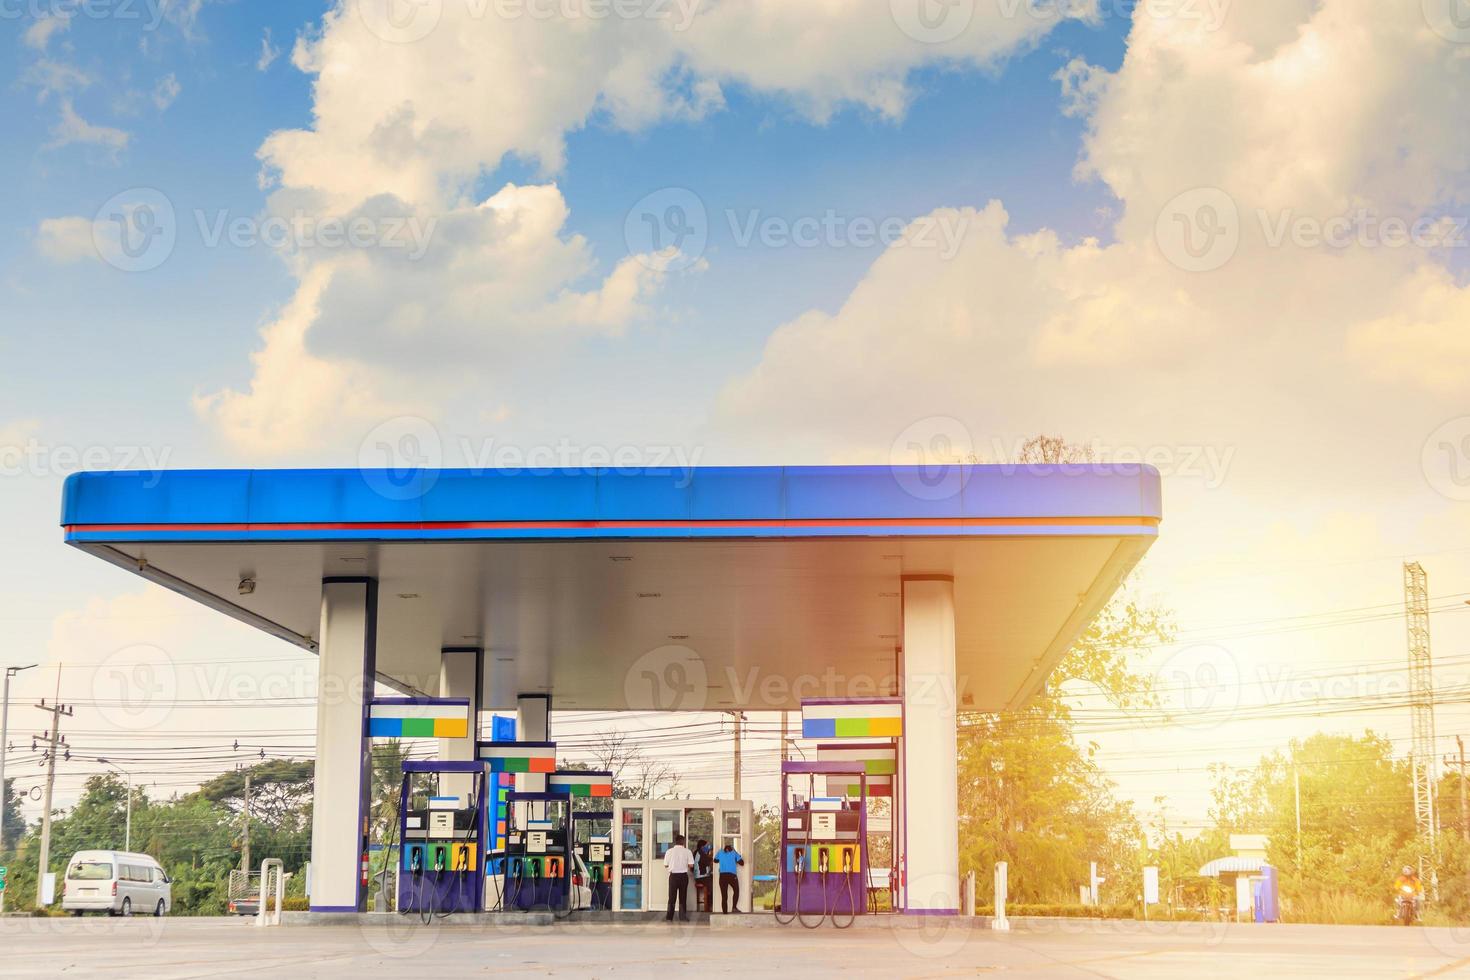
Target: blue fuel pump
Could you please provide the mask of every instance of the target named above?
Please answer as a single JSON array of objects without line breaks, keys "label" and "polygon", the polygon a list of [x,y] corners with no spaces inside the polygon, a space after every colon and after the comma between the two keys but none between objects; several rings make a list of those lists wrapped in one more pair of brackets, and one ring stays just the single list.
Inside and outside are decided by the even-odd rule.
[{"label": "blue fuel pump", "polygon": [[[502,908],[507,911],[551,910],[564,917],[572,911],[572,885],[573,881],[571,795],[564,792],[513,792],[506,794],[508,825],[505,841]],[[530,804],[544,804],[542,815],[532,817]]]},{"label": "blue fuel pump", "polygon": [[[399,810],[401,860],[398,881],[398,909],[401,914],[418,913],[424,921],[457,912],[481,912],[483,901],[481,874],[486,828],[485,794],[488,783],[488,767],[482,762],[404,761]],[[469,792],[461,794],[444,791],[442,784],[443,775],[469,776]]]}]

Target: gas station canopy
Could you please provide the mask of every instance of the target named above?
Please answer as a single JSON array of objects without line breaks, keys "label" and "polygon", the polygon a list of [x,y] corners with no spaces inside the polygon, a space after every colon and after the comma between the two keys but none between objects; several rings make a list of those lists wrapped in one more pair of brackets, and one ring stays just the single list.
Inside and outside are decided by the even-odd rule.
[{"label": "gas station canopy", "polygon": [[[410,694],[434,689],[443,649],[484,649],[481,706],[488,710],[514,707],[518,692],[554,692],[558,709],[625,709],[624,678],[643,655],[674,643],[695,651],[708,670],[709,708],[754,707],[749,679],[820,677],[826,672],[892,676],[902,632],[903,579],[943,575],[954,579],[956,674],[962,706],[984,711],[1015,707],[1027,699],[1153,541],[1162,515],[1158,473],[1148,466],[1033,466],[700,468],[674,471],[318,470],[108,472],[76,474],[65,485],[62,520],[67,543],[302,647],[315,651],[322,614],[322,582],[337,577],[378,581],[377,670],[379,679]],[[823,692],[767,685],[759,708],[796,708],[801,697]]]}]

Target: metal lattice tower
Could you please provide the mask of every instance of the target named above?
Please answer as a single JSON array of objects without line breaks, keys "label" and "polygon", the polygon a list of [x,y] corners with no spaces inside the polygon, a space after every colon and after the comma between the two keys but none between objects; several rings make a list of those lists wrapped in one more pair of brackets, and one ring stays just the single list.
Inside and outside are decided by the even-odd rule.
[{"label": "metal lattice tower", "polygon": [[1418,561],[1403,565],[1409,666],[1409,689],[1412,719],[1411,763],[1413,779],[1415,812],[1417,831],[1434,846],[1436,834],[1435,794],[1436,788],[1435,770],[1437,763],[1433,700],[1433,681],[1430,645],[1427,575]]}]

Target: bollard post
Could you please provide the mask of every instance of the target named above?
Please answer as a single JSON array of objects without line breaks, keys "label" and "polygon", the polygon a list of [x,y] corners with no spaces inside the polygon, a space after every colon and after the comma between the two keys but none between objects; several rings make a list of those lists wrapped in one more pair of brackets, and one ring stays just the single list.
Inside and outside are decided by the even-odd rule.
[{"label": "bollard post", "polygon": [[[259,893],[259,903],[255,925],[259,927],[281,924],[285,885],[285,879],[283,863],[280,859],[268,858],[261,862]],[[268,913],[270,895],[269,890],[272,868],[275,872],[276,908],[275,913]]]},{"label": "bollard post", "polygon": [[1008,931],[1010,927],[1006,914],[1006,909],[1008,881],[1008,867],[1007,862],[996,862],[994,874],[994,898],[995,908],[991,926],[994,931]]}]

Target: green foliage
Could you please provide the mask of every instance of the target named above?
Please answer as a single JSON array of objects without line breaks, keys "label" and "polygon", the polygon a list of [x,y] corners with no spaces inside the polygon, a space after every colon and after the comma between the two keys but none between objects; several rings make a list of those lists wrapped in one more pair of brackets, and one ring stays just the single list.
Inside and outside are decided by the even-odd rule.
[{"label": "green foliage", "polygon": [[0,809],[0,820],[3,820],[3,834],[4,846],[0,853],[12,853],[25,832],[26,828],[19,795],[15,791],[13,778],[6,778],[3,795],[3,809]]},{"label": "green foliage", "polygon": [[[1411,774],[1408,760],[1395,757],[1391,741],[1370,731],[1360,736],[1321,733],[1290,742],[1286,751],[1265,756],[1255,770],[1244,772],[1217,771],[1212,816],[1217,828],[1216,857],[1229,853],[1223,837],[1231,831],[1268,834],[1267,860],[1280,872],[1283,917],[1289,921],[1352,924],[1384,923],[1391,913],[1392,881],[1402,866],[1414,866],[1431,851],[1427,841],[1418,838],[1414,817]],[[1426,911],[1426,921],[1462,923],[1470,918],[1470,846],[1458,832],[1458,805],[1445,805],[1458,794],[1458,779],[1441,787],[1441,811],[1445,819],[1438,841],[1438,898]],[[1297,833],[1298,798],[1300,802],[1300,838]]]},{"label": "green foliage", "polygon": [[1054,672],[1050,690],[1021,710],[997,714],[963,714],[959,750],[959,791],[962,870],[976,869],[979,899],[991,900],[991,869],[998,859],[1010,862],[1010,897],[1024,903],[1074,902],[1094,860],[1107,881],[1102,896],[1133,900],[1129,882],[1137,881],[1139,826],[1130,806],[1112,799],[1112,785],[1095,761],[1096,744],[1080,744],[1073,735],[1066,694],[1080,690],[1102,695],[1119,709],[1155,707],[1151,678],[1132,667],[1141,650],[1170,640],[1173,630],[1166,614],[1122,595],[1090,624]]},{"label": "green foliage", "polygon": [[[1133,905],[1129,904],[1086,906],[1078,904],[1024,904],[1008,903],[1006,910],[1007,917],[1050,917],[1108,919],[1132,919],[1137,917],[1137,911]],[[982,915],[987,910],[981,909]]]},{"label": "green foliage", "polygon": [[[226,910],[228,872],[240,865],[242,814],[231,807],[230,781],[221,776],[195,792],[164,802],[151,801],[142,787],[133,788],[131,849],[155,857],[171,877],[175,915],[223,914]],[[89,849],[124,849],[126,837],[126,784],[111,773],[89,778],[75,807],[53,817],[49,870],[60,873],[75,851]],[[299,872],[310,855],[310,807],[299,803],[288,811],[266,811],[266,819],[251,820],[252,861],[267,856],[282,858],[287,870]],[[7,909],[29,908],[36,895],[39,824],[27,831],[10,866]],[[298,792],[301,785],[301,764],[264,763],[252,769],[252,811],[254,815],[256,779],[266,800]],[[286,785],[274,786],[277,777]]]}]

